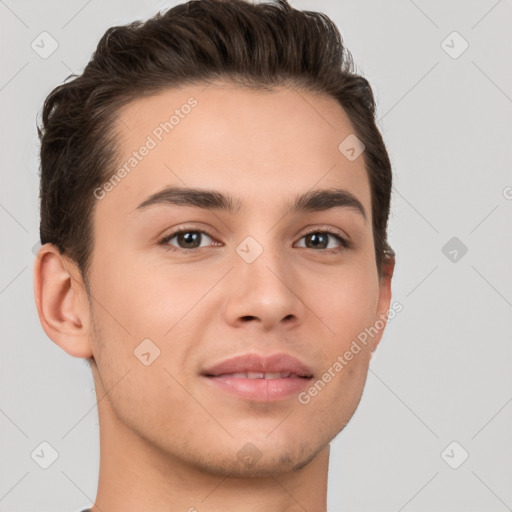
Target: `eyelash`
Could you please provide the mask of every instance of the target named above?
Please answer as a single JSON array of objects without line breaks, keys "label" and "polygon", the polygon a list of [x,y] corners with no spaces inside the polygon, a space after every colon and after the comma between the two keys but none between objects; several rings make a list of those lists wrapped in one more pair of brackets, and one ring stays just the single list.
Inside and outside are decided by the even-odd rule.
[{"label": "eyelash", "polygon": [[[182,233],[193,232],[201,233],[206,235],[214,240],[214,237],[207,232],[203,230],[192,228],[181,228],[169,234],[159,240],[158,244],[164,247],[167,251],[176,252],[182,252],[192,254],[197,253],[208,247],[205,247],[186,249],[171,246],[168,242],[176,236]],[[337,232],[327,227],[308,232],[301,236],[301,239],[312,234],[327,234],[337,239],[341,246],[334,249],[319,249],[319,250],[303,247],[304,248],[319,252],[335,253],[339,253],[352,247],[351,243]]]}]

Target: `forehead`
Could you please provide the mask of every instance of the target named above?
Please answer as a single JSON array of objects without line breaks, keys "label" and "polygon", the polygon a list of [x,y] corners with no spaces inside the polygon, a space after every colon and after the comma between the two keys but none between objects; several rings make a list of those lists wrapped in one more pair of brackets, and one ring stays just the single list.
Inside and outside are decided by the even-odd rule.
[{"label": "forehead", "polygon": [[345,111],[332,97],[284,88],[257,90],[220,83],[165,90],[152,96],[139,98],[129,103],[120,111],[117,127],[121,140],[117,148],[118,168],[112,171],[116,176],[101,207],[108,204],[120,215],[129,213],[148,196],[169,185],[224,191],[233,197],[244,198],[242,209],[277,208],[277,203],[316,188],[342,187],[350,191],[370,210],[369,185],[362,155],[351,162],[338,148],[341,142],[355,132]]}]

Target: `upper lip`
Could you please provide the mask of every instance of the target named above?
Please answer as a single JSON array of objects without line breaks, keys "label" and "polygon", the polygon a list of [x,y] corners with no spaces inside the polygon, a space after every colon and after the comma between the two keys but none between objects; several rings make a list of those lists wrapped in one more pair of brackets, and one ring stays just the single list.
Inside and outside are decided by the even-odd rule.
[{"label": "upper lip", "polygon": [[253,372],[270,373],[293,373],[302,377],[312,377],[312,372],[310,368],[295,357],[285,353],[278,353],[271,355],[262,355],[255,353],[249,353],[236,356],[225,360],[203,370],[202,374],[208,376],[218,376],[223,374]]}]

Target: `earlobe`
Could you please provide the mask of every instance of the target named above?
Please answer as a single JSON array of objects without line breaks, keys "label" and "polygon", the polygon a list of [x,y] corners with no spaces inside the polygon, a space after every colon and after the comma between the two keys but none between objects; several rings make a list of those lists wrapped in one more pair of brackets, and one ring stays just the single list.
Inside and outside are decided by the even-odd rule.
[{"label": "earlobe", "polygon": [[85,288],[79,271],[76,265],[65,256],[60,254],[58,248],[51,244],[45,244],[39,250],[34,265],[34,295],[39,318],[42,326],[48,337],[69,354],[75,357],[88,358],[92,356],[92,352],[89,335],[90,315]]}]

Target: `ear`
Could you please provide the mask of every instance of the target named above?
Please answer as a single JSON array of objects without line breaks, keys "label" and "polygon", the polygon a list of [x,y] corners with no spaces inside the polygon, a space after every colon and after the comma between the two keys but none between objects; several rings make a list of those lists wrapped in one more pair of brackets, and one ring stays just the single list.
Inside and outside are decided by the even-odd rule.
[{"label": "ear", "polygon": [[91,322],[86,290],[79,270],[76,264],[60,253],[59,249],[53,244],[44,244],[38,251],[34,265],[34,293],[37,310],[41,324],[47,336],[69,354],[75,357],[90,358],[92,354],[90,339],[90,330]]},{"label": "ear", "polygon": [[383,335],[389,312],[391,300],[391,283],[394,271],[395,263],[395,256],[393,252],[385,252],[382,275],[380,278],[379,293],[379,297],[375,321],[377,328],[380,324],[384,323],[372,340],[372,345],[371,352],[375,351]]}]

